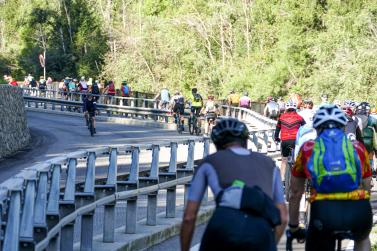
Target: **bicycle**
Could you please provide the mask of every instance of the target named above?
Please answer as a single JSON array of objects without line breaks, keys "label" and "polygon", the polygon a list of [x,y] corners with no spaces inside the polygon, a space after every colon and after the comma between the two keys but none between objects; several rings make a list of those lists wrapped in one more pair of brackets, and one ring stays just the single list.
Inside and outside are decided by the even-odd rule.
[{"label": "bicycle", "polygon": [[183,130],[184,132],[183,122],[180,114],[176,113],[174,115],[176,126],[177,124],[177,132],[180,134],[182,134]]},{"label": "bicycle", "polygon": [[93,123],[93,115],[89,113],[88,114],[88,128],[90,132],[90,134],[93,138],[95,130]]},{"label": "bicycle", "polygon": [[201,127],[199,122],[199,118],[194,113],[190,116],[189,121],[189,132],[192,136],[195,132],[196,135],[199,135],[201,132]]},{"label": "bicycle", "polygon": [[290,147],[290,154],[288,157],[287,163],[287,167],[285,173],[285,196],[287,201],[289,201],[289,192],[290,188],[291,174],[293,168],[294,162],[294,148]]}]

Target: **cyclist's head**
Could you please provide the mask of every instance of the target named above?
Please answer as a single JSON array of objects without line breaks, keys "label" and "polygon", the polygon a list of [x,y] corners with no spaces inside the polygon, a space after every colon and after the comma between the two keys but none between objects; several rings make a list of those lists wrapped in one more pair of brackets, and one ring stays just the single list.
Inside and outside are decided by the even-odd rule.
[{"label": "cyclist's head", "polygon": [[77,79],[73,79],[73,83],[74,81],[75,83],[79,81]]},{"label": "cyclist's head", "polygon": [[267,98],[267,102],[270,102],[274,100],[272,96],[270,96]]},{"label": "cyclist's head", "polygon": [[344,106],[342,109],[345,114],[350,117],[351,117],[355,114],[354,113],[351,107]]},{"label": "cyclist's head", "polygon": [[327,102],[328,98],[328,95],[326,94],[321,94],[321,98],[323,102]]},{"label": "cyclist's head", "polygon": [[93,97],[92,94],[88,93],[87,95],[87,99],[90,100],[92,100]]},{"label": "cyclist's head", "polygon": [[229,146],[233,144],[239,144],[243,147],[247,148],[247,141],[249,137],[249,131],[246,125],[242,122],[236,119],[232,118],[221,119],[216,125],[213,129],[211,134],[211,138],[213,142],[218,150],[226,149]]},{"label": "cyclist's head", "polygon": [[354,113],[361,115],[368,115],[370,114],[370,110],[371,110],[370,106],[368,102],[361,102],[360,104],[356,106],[356,112]]},{"label": "cyclist's head", "polygon": [[176,90],[175,93],[175,95],[180,95],[180,91],[178,90]]},{"label": "cyclist's head", "polygon": [[307,99],[303,101],[304,105],[304,108],[309,109],[313,109],[313,105],[314,105],[312,100],[308,99]]},{"label": "cyclist's head", "polygon": [[213,95],[209,95],[208,98],[208,100],[214,100],[214,96]]},{"label": "cyclist's head", "polygon": [[192,90],[191,90],[193,94],[196,94],[198,90],[196,89],[198,88],[192,88]]},{"label": "cyclist's head", "polygon": [[314,116],[313,123],[313,127],[319,132],[320,132],[325,129],[332,128],[343,128],[347,123],[347,119],[345,115],[337,106],[333,105],[324,105],[319,108]]},{"label": "cyclist's head", "polygon": [[285,110],[288,111],[295,111],[297,108],[297,104],[296,102],[292,100],[288,100],[288,101],[285,105]]},{"label": "cyclist's head", "polygon": [[246,90],[243,94],[244,96],[248,96],[248,92]]},{"label": "cyclist's head", "polygon": [[82,76],[81,79],[81,81],[85,81],[85,76]]}]

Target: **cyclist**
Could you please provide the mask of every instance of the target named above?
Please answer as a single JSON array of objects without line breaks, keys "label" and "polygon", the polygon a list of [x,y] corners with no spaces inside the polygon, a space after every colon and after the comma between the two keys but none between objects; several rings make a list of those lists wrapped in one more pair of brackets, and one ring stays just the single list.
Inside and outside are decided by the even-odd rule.
[{"label": "cyclist", "polygon": [[305,236],[305,230],[299,227],[299,210],[300,200],[305,188],[305,179],[311,180],[311,199],[310,220],[306,238],[306,251],[328,251],[335,250],[336,232],[349,232],[355,243],[355,250],[370,250],[370,243],[368,238],[372,225],[372,213],[369,201],[369,195],[371,180],[371,172],[366,149],[360,142],[356,141],[351,142],[346,136],[343,130],[347,120],[343,112],[334,105],[324,105],[319,108],[314,117],[313,125],[319,135],[315,140],[307,141],[302,147],[292,170],[291,187],[289,199],[289,228],[293,236]]},{"label": "cyclist", "polygon": [[195,226],[196,216],[204,193],[208,185],[217,199],[217,205],[214,213],[207,226],[201,242],[200,251],[225,250],[235,250],[239,251],[248,250],[276,250],[276,246],[284,230],[287,219],[287,210],[285,204],[279,170],[272,159],[260,153],[252,152],[247,149],[247,141],[249,137],[249,132],[245,124],[233,118],[228,118],[218,122],[211,134],[211,138],[217,149],[217,152],[206,157],[195,171],[188,197],[188,200],[185,211],[180,236],[182,251],[188,251]]},{"label": "cyclist", "polygon": [[202,109],[203,107],[203,99],[201,95],[198,92],[197,88],[192,88],[191,92],[192,94],[190,120],[189,124],[190,123],[193,123],[194,117],[196,118],[198,128],[201,128],[201,125],[199,117]]},{"label": "cyclist", "polygon": [[239,102],[240,102],[239,104],[241,108],[245,108],[250,109],[251,105],[251,100],[249,96],[248,97],[248,93],[249,92],[245,91],[243,96],[241,97]]},{"label": "cyclist", "polygon": [[96,133],[96,129],[95,114],[97,110],[96,101],[93,97],[91,93],[87,94],[85,99],[84,100],[84,105],[83,107],[84,115],[88,126],[89,118],[92,117],[94,132],[95,133]]},{"label": "cyclist", "polygon": [[355,114],[359,121],[359,126],[362,132],[362,138],[364,145],[367,150],[369,154],[369,159],[371,167],[375,175],[375,171],[373,158],[377,146],[375,144],[377,143],[374,138],[377,130],[377,121],[374,117],[370,116],[370,107],[369,103],[365,102],[361,102],[356,108]]},{"label": "cyclist", "polygon": [[305,123],[304,119],[296,112],[297,104],[291,100],[286,103],[285,109],[286,107],[286,113],[282,114],[278,120],[275,132],[275,138],[276,143],[281,141],[281,152],[282,156],[281,167],[281,171],[282,179],[285,180],[285,173],[288,160],[288,156],[292,153],[291,152],[295,147],[296,136],[300,126],[304,125]]},{"label": "cyclist", "polygon": [[345,101],[343,106],[342,109],[345,114],[347,119],[347,123],[345,127],[345,132],[347,136],[350,140],[355,140],[355,139],[363,143],[364,144],[362,137],[362,133],[359,126],[358,127],[359,121],[359,119],[358,118],[354,116],[354,113],[352,108],[349,102]]},{"label": "cyclist", "polygon": [[239,105],[240,97],[237,93],[236,94],[234,90],[231,90],[231,91],[227,98],[227,102],[229,106],[238,107]]},{"label": "cyclist", "polygon": [[303,108],[305,108],[298,113],[304,120],[305,124],[301,126],[298,132],[296,137],[295,150],[294,157],[296,158],[301,147],[306,141],[310,140],[314,140],[317,136],[316,130],[313,127],[313,118],[315,113],[313,109],[313,102],[310,100],[304,100],[303,103]]},{"label": "cyclist", "polygon": [[214,96],[209,94],[208,99],[203,109],[203,111],[202,113],[206,115],[206,121],[205,130],[205,134],[208,135],[209,131],[211,125],[210,124],[214,125],[214,123],[219,113],[218,108],[216,103],[215,105]]},{"label": "cyclist", "polygon": [[175,123],[178,124],[178,117],[181,121],[181,129],[183,132],[184,128],[184,116],[183,118],[184,112],[184,108],[185,102],[184,98],[178,90],[177,89],[174,96],[172,96],[171,101],[170,103],[173,114],[175,114]]},{"label": "cyclist", "polygon": [[276,120],[279,116],[279,104],[276,102],[275,101],[273,97],[269,97],[268,96],[266,105],[264,109],[264,116],[265,116],[271,119],[275,119]]}]

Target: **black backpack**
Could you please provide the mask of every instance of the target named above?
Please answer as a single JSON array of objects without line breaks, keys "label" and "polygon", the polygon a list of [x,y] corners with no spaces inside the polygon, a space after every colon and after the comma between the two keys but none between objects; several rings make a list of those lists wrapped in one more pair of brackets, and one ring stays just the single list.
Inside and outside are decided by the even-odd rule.
[{"label": "black backpack", "polygon": [[99,94],[99,88],[97,84],[94,84],[92,87],[92,94]]}]

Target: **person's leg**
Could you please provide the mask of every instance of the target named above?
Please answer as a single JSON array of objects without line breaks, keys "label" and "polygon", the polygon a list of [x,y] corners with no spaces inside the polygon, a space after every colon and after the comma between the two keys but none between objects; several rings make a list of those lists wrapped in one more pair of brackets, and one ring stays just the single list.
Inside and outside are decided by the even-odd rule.
[{"label": "person's leg", "polygon": [[93,125],[94,133],[96,133],[96,123],[95,116],[93,113],[92,119],[93,121]]},{"label": "person's leg", "polygon": [[368,237],[362,240],[356,241],[354,243],[354,251],[370,251],[371,249],[371,242],[369,236]]},{"label": "person's leg", "polygon": [[285,182],[285,176],[286,168],[288,160],[289,152],[288,145],[286,141],[282,141],[281,144],[281,153],[282,157],[281,161],[280,170],[281,177],[283,182]]}]

